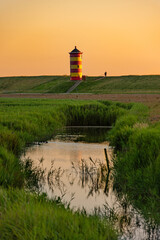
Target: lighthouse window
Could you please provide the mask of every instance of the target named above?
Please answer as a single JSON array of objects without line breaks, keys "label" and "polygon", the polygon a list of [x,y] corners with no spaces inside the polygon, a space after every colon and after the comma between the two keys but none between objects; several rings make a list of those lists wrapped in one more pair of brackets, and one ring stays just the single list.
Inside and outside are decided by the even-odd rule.
[{"label": "lighthouse window", "polygon": [[77,68],[79,68],[79,65],[77,65]]}]

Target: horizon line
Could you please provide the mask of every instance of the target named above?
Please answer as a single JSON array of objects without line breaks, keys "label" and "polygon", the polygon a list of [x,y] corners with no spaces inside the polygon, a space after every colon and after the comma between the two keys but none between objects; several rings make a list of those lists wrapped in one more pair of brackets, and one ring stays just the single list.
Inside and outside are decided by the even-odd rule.
[{"label": "horizon line", "polygon": [[[46,76],[47,77],[58,76],[62,76],[66,77],[64,76],[70,77],[70,75],[66,74],[58,74],[52,75],[43,74],[39,75],[10,75],[6,76],[8,75],[0,76],[0,78],[18,77],[42,77]],[[121,77],[125,76],[123,77],[128,76],[160,76],[160,72],[159,74],[131,74],[115,75],[107,75],[106,78],[109,77]],[[85,75],[83,76],[90,77],[102,77],[105,75]]]}]

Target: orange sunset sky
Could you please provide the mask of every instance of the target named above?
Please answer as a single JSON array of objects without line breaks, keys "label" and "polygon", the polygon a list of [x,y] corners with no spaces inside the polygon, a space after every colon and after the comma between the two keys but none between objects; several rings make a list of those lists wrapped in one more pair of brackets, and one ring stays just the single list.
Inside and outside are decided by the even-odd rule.
[{"label": "orange sunset sky", "polygon": [[83,0],[79,1],[73,0],[0,0],[0,76],[37,75],[61,75],[70,73],[69,57],[69,53],[75,46],[83,52],[83,74],[88,75],[102,75],[106,71],[111,75],[146,74],[160,74],[160,0]]}]

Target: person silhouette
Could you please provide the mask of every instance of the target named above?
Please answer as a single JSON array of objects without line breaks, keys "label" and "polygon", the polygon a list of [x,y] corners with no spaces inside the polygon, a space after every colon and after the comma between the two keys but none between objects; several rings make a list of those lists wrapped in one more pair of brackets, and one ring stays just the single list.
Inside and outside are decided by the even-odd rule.
[{"label": "person silhouette", "polygon": [[105,77],[107,76],[107,72],[104,73]]}]

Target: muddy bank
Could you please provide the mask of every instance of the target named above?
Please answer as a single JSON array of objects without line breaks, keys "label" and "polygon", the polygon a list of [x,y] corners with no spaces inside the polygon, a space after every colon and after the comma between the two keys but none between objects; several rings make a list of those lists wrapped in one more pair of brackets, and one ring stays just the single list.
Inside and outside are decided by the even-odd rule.
[{"label": "muddy bank", "polygon": [[111,100],[115,101],[132,102],[142,102],[146,103],[152,101],[160,102],[160,94],[90,94],[86,93],[80,94],[51,94],[45,93],[47,94],[39,93],[13,93],[11,94],[0,94],[0,97],[26,98],[38,98],[57,99],[72,99],[98,100]]}]

